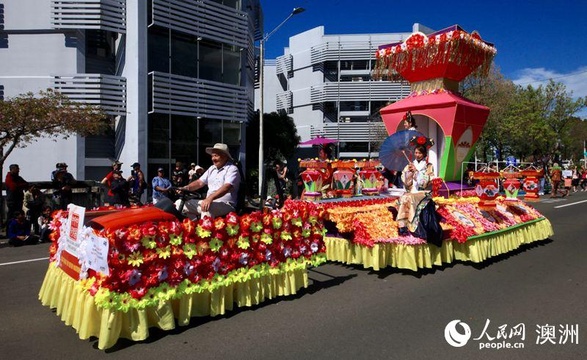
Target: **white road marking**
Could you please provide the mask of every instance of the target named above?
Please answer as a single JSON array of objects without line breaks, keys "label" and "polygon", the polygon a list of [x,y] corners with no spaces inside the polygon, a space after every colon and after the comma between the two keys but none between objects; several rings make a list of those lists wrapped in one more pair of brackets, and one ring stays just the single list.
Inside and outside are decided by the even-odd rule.
[{"label": "white road marking", "polygon": [[575,202],[562,205],[556,206],[553,208],[559,208],[575,205],[587,202],[587,200],[581,200],[583,201],[579,201]]},{"label": "white road marking", "polygon": [[16,261],[14,262],[0,263],[0,266],[4,266],[9,265],[19,264],[23,263],[41,261],[50,259],[48,258],[50,257],[45,257],[43,258],[32,259],[26,260]]}]

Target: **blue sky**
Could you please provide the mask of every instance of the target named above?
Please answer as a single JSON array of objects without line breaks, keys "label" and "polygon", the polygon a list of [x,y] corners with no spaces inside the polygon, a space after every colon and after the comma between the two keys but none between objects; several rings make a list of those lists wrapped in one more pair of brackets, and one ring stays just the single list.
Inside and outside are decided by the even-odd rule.
[{"label": "blue sky", "polygon": [[[440,0],[436,1],[420,0],[362,0],[261,0],[265,18],[265,31],[269,32],[288,16],[294,7],[304,7],[306,11],[293,17],[266,42],[266,58],[274,58],[283,54],[283,48],[288,46],[288,37],[318,26],[324,26],[326,34],[384,33],[410,32],[413,24],[417,22],[435,30],[457,24],[470,33],[476,29],[483,39],[496,45],[497,51],[495,62],[505,76],[518,84],[537,86],[546,82],[551,78],[566,85],[568,91],[575,96],[587,97],[587,0],[506,0],[466,1]],[[587,116],[587,111],[582,111],[581,116]]]}]

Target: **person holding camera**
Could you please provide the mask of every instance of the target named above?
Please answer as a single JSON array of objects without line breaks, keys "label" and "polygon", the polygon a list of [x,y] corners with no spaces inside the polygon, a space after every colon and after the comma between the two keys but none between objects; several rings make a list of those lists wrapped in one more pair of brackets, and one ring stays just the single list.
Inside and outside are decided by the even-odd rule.
[{"label": "person holding camera", "polygon": [[143,194],[147,187],[143,171],[142,171],[138,162],[136,162],[131,165],[131,176],[127,179],[129,186],[129,200],[132,205],[141,205],[141,198]]}]

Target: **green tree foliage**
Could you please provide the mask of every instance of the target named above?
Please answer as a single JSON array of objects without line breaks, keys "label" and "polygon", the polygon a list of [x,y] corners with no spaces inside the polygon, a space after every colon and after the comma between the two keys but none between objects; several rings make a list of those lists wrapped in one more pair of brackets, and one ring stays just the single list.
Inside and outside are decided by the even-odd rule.
[{"label": "green tree foliage", "polygon": [[[298,135],[296,127],[293,119],[283,112],[281,113],[274,112],[263,115],[264,160],[267,165],[275,160],[285,160],[292,157],[301,139]],[[251,180],[251,189],[257,185],[253,184],[258,174],[258,163],[259,147],[259,118],[258,114],[247,124],[246,135],[247,171],[248,178]]]},{"label": "green tree foliage", "polygon": [[42,137],[56,139],[61,138],[67,138],[75,133],[83,136],[102,133],[109,125],[106,115],[96,107],[72,101],[62,94],[49,89],[36,95],[31,92],[8,99],[0,102],[0,147],[3,151],[0,158],[0,167],[15,148],[22,148]]},{"label": "green tree foliage", "polygon": [[467,78],[463,85],[463,95],[468,98],[474,101],[489,107],[491,110],[483,131],[479,140],[476,145],[479,154],[485,161],[493,153],[493,149],[497,149],[501,155],[505,153],[511,141],[507,129],[509,126],[508,119],[511,115],[512,107],[515,102],[516,88],[515,84],[509,80],[505,79],[498,69],[494,67],[486,78],[473,77]]},{"label": "green tree foliage", "polygon": [[573,155],[578,147],[576,126],[580,126],[573,119],[575,114],[587,106],[587,98],[574,99],[563,84],[550,80],[547,85],[535,88],[531,86],[523,87],[515,85],[500,74],[498,69],[493,69],[487,79],[469,79],[464,83],[463,92],[466,97],[490,107],[491,112],[477,147],[478,152],[484,160],[488,160],[494,149],[498,149],[500,154],[500,160],[509,155],[528,161],[532,161],[546,157],[570,156],[573,148]]}]

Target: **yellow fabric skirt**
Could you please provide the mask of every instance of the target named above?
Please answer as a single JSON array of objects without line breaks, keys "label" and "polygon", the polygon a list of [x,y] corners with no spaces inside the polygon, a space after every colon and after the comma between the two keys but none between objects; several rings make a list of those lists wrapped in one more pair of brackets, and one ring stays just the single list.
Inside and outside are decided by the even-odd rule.
[{"label": "yellow fabric skirt", "polygon": [[216,316],[232,310],[234,305],[239,307],[256,305],[267,299],[295,294],[300,288],[308,286],[307,269],[292,270],[282,274],[261,276],[244,282],[221,287],[215,291],[191,294],[167,301],[161,301],[159,305],[141,310],[131,308],[128,312],[99,308],[95,305],[93,296],[81,288],[80,284],[53,264],[50,263],[39,294],[39,299],[43,305],[56,309],[56,313],[66,324],[75,328],[80,338],[84,340],[93,336],[99,338],[98,347],[103,350],[113,346],[120,337],[137,341],[146,339],[149,335],[149,327],[155,327],[165,330],[175,329],[176,324],[188,325],[192,316]]},{"label": "yellow fabric skirt", "polygon": [[346,239],[334,237],[325,237],[327,260],[351,264],[361,264],[366,268],[377,270],[388,266],[416,271],[421,268],[431,268],[435,266],[440,266],[444,263],[451,263],[455,260],[468,261],[479,263],[489,258],[515,250],[524,244],[528,244],[546,239],[554,234],[552,226],[548,219],[544,218],[537,221],[520,225],[500,231],[480,235],[469,239],[464,243],[460,243],[450,240],[444,241],[441,248],[431,244],[411,245],[388,243],[382,243],[376,244],[371,248],[364,246],[353,244]]}]

